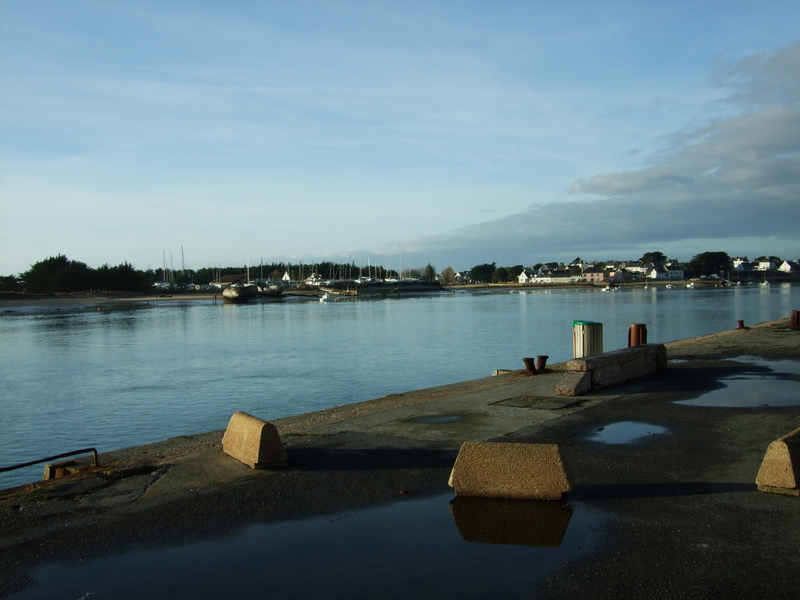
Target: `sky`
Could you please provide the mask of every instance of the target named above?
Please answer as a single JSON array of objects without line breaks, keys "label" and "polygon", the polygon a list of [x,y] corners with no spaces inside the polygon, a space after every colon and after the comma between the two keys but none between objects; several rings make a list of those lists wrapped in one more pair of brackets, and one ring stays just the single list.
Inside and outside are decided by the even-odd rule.
[{"label": "sky", "polygon": [[525,265],[551,261],[633,259],[654,250],[686,262],[700,252],[724,251],[733,256],[775,255],[792,261],[800,258],[800,12],[796,0],[659,2],[307,1],[169,2],[0,0],[0,275],[21,273],[38,261],[61,253],[94,267],[130,262],[137,268],[188,267],[330,260],[397,267],[469,268],[476,264]]}]

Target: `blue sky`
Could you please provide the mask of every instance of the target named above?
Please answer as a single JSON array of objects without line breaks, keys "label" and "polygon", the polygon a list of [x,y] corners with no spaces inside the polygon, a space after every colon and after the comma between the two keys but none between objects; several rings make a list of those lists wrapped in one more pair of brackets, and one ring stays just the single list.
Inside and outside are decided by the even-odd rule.
[{"label": "blue sky", "polygon": [[794,2],[321,2],[61,2],[0,0],[0,274],[17,274],[48,255],[63,254],[94,266],[130,261],[138,268],[161,267],[163,252],[194,267],[279,261],[354,260],[462,270],[483,262],[527,265],[550,260],[634,258],[654,249],[685,261],[701,251],[800,258],[800,11]]}]

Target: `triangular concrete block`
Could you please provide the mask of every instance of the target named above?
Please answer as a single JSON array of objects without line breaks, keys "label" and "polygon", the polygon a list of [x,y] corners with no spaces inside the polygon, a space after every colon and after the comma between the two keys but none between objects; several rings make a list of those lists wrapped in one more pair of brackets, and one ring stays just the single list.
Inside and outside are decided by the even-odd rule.
[{"label": "triangular concrete block", "polygon": [[800,444],[800,428],[799,428],[771,443],[768,448],[756,478],[756,482],[759,490],[767,492],[795,495],[800,495]]},{"label": "triangular concrete block", "polygon": [[282,466],[286,464],[286,454],[279,435],[274,425],[240,411],[233,414],[222,440],[223,451],[234,458],[251,467],[256,469]]}]

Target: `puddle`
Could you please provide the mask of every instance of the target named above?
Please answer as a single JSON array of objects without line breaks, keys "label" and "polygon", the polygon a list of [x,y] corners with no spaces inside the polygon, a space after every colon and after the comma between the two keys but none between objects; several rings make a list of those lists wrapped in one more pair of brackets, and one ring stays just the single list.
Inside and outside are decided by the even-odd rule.
[{"label": "puddle", "polygon": [[579,510],[572,512],[560,503],[528,501],[455,498],[450,494],[432,498],[408,500],[381,507],[322,518],[250,527],[236,537],[173,548],[127,554],[82,564],[42,567],[32,574],[41,585],[9,597],[17,599],[60,598],[224,598],[228,597],[333,598],[455,598],[530,597],[536,589],[538,581],[552,569],[591,549],[602,517]]},{"label": "puddle", "polygon": [[404,422],[413,423],[418,423],[441,424],[460,422],[466,420],[466,417],[462,415],[444,414],[442,415],[426,415],[405,419]]},{"label": "puddle", "polygon": [[507,545],[520,545],[536,547],[560,547],[567,530],[573,511],[563,503],[558,501],[525,501],[488,498],[456,497],[450,503],[451,512],[462,538],[467,542]]},{"label": "puddle", "polygon": [[754,408],[800,406],[800,363],[792,361],[767,361],[750,357],[736,359],[741,362],[751,363],[759,367],[765,367],[771,370],[749,373],[742,373],[722,379],[723,388],[707,392],[694,399],[674,402],[675,405],[732,408]]},{"label": "puddle", "polygon": [[708,392],[694,399],[674,402],[679,405],[690,406],[733,408],[750,408],[800,406],[800,382],[765,376],[757,378],[743,376],[723,379],[725,387]]},{"label": "puddle", "polygon": [[781,374],[795,375],[800,377],[800,361],[780,360],[766,360],[759,357],[746,356],[736,358],[735,361],[750,364],[760,367],[764,367],[769,369],[773,372],[772,375]]},{"label": "puddle", "polygon": [[558,410],[579,402],[583,400],[582,398],[572,398],[568,400],[562,397],[555,398],[551,397],[532,396],[528,395],[509,398],[490,403],[491,405],[506,406],[518,408],[526,408],[546,410]]},{"label": "puddle", "polygon": [[653,435],[665,434],[669,429],[656,425],[640,422],[624,421],[611,424],[598,429],[590,436],[588,436],[588,440],[598,442],[610,444],[625,444],[634,442]]}]

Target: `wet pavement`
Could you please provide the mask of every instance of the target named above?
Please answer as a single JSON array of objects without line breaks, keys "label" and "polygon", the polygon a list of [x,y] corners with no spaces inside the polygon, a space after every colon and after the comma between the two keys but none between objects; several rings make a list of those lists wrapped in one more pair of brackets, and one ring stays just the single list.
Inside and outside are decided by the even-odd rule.
[{"label": "wet pavement", "polygon": [[[0,596],[18,598],[221,597],[275,594],[285,597],[587,598],[794,598],[800,566],[795,552],[800,533],[799,499],[757,492],[754,479],[769,442],[800,426],[800,405],[780,405],[784,385],[798,386],[800,333],[755,328],[741,333],[669,346],[670,368],[651,376],[570,400],[547,394],[548,379],[515,374],[397,396],[276,422],[287,448],[287,468],[254,472],[221,453],[219,431],[101,456],[106,472],[0,497]],[[559,443],[576,483],[563,504],[455,498],[446,483],[461,440]],[[738,393],[752,382],[763,396],[755,406],[686,406],[686,401]]]},{"label": "wet pavement", "polygon": [[[32,576],[43,584],[13,596],[18,599],[103,597],[120,599],[149,598],[261,597],[265,592],[283,598],[527,597],[552,567],[587,552],[596,533],[592,529],[600,517],[579,511],[574,512],[557,503],[509,501],[481,504],[480,499],[455,499],[448,494],[421,499],[409,498],[381,506],[303,520],[251,526],[233,536],[215,540],[99,558],[85,562],[40,567]],[[493,538],[483,537],[487,522]],[[146,573],[147,577],[131,578],[130,573]]]}]

